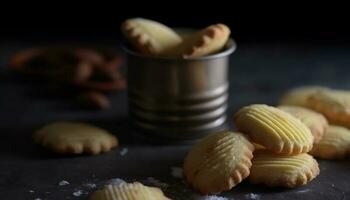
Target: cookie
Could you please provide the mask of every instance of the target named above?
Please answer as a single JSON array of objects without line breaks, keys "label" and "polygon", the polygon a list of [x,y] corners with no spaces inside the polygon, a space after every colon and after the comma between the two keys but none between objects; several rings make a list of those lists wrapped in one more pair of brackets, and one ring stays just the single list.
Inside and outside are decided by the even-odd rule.
[{"label": "cookie", "polygon": [[146,186],[138,182],[133,182],[135,183],[122,183],[118,185],[107,185],[103,188],[92,193],[91,197],[90,195],[90,200],[169,200],[171,199],[167,198],[159,188]]},{"label": "cookie", "polygon": [[303,87],[299,87],[292,89],[289,91],[281,98],[280,103],[282,105],[286,105],[305,106],[306,104],[306,102],[310,95],[317,92],[318,91],[325,90],[329,89],[324,87],[318,86],[301,86]]},{"label": "cookie", "polygon": [[328,129],[322,139],[318,143],[314,144],[313,148],[309,153],[315,157],[323,159],[329,159],[327,160],[338,159],[342,159],[347,156],[347,154],[350,149],[350,130],[344,127],[330,125]]},{"label": "cookie", "polygon": [[309,182],[315,178],[319,173],[319,169],[317,161],[311,156],[305,153],[294,155],[281,155],[270,153],[266,151],[258,151],[254,153],[254,157],[252,163],[251,172],[249,176],[249,181],[254,184],[264,184],[271,187],[282,187],[291,188],[307,184]]},{"label": "cookie", "polygon": [[307,103],[307,107],[312,109],[323,114],[328,120],[332,124],[343,126],[350,128],[350,91],[340,90],[323,90],[325,91],[320,91],[309,97]]},{"label": "cookie", "polygon": [[85,153],[94,155],[111,150],[112,148],[117,146],[118,142],[116,137],[109,133],[105,130],[88,124],[83,123],[69,122],[56,122],[47,125],[39,129],[33,136],[35,142],[47,148],[52,150],[57,153],[64,154],[80,154]]},{"label": "cookie", "polygon": [[295,154],[307,152],[311,150],[313,142],[313,137],[309,129],[300,120],[285,112],[275,107],[261,104],[256,104],[248,106],[242,108],[235,114],[234,119],[236,126],[238,130],[248,135],[253,142],[261,145],[275,153],[286,154]]},{"label": "cookie", "polygon": [[306,108],[301,107],[297,106],[279,106],[278,108],[284,111],[289,113],[300,120],[309,128],[311,132],[314,137],[314,143],[316,143],[320,141],[328,127],[328,122],[326,118],[321,114]]},{"label": "cookie", "polygon": [[185,159],[184,164],[184,175],[191,186],[196,190],[203,194],[215,194],[229,190],[240,182],[249,175],[251,164],[252,153],[255,147],[249,142],[245,136],[237,132],[222,132],[207,136],[194,145]]},{"label": "cookie", "polygon": [[181,37],[174,31],[170,28],[158,22],[147,19],[139,18],[131,18],[133,19],[128,19],[122,24],[121,29],[124,35],[133,46],[137,50],[144,54],[151,55],[163,55],[170,49],[172,49],[179,45],[182,41]]},{"label": "cookie", "polygon": [[171,52],[166,54],[175,56],[179,56],[185,58],[192,58],[209,55],[218,52],[223,49],[226,43],[229,38],[231,32],[229,27],[224,24],[214,24],[200,31],[196,32],[191,35],[188,34],[181,44],[174,49],[170,49]]}]

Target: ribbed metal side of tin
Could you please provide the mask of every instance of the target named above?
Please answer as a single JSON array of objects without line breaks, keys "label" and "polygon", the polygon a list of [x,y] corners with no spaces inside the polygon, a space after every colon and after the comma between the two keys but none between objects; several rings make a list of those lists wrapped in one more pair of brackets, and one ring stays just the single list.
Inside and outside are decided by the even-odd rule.
[{"label": "ribbed metal side of tin", "polygon": [[228,79],[229,55],[234,51],[236,46],[233,40],[229,40],[224,51],[209,56],[191,59],[169,58],[155,57],[142,55],[125,48],[127,55],[128,81],[128,91],[129,113],[134,124],[146,134],[172,140],[190,140],[199,138],[209,133],[223,128],[226,120],[227,101],[229,96],[228,91],[229,84]]}]

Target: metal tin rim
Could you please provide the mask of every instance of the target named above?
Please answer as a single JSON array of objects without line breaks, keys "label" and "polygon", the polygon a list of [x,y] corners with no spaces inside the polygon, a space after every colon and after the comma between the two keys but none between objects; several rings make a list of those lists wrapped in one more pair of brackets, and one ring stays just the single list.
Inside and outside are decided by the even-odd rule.
[{"label": "metal tin rim", "polygon": [[225,50],[218,53],[206,56],[199,57],[193,58],[183,58],[175,57],[177,58],[171,57],[165,57],[159,56],[147,55],[134,51],[127,47],[127,45],[123,44],[122,47],[123,50],[127,53],[134,56],[138,57],[149,58],[165,60],[174,61],[179,61],[183,60],[190,61],[195,61],[202,60],[213,59],[227,56],[234,52],[237,46],[236,43],[233,38],[230,38],[225,45]]}]

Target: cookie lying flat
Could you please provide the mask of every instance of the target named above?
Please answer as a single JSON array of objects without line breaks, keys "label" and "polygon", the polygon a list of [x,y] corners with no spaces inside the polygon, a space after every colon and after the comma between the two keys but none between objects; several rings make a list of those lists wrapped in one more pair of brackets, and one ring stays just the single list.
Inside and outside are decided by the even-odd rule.
[{"label": "cookie lying flat", "polygon": [[318,143],[314,144],[314,148],[309,153],[315,157],[323,159],[340,159],[345,158],[350,148],[350,130],[344,127],[343,127],[331,125],[330,126],[323,137]]},{"label": "cookie lying flat", "polygon": [[311,156],[305,153],[296,155],[279,155],[271,153],[264,151],[258,151],[254,153],[254,157],[252,161],[253,164],[251,168],[251,172],[249,178],[250,182],[257,184],[264,184],[271,187],[275,187],[277,186],[291,188],[302,185],[306,184],[313,179],[319,174],[319,169],[317,161]]},{"label": "cookie lying flat", "polygon": [[36,132],[33,137],[35,142],[58,153],[67,154],[77,154],[86,153],[95,155],[103,152],[107,152],[118,144],[117,138],[103,129],[87,124],[82,123],[64,122],[55,122],[47,125],[43,127]]},{"label": "cookie lying flat", "polygon": [[325,91],[320,91],[309,97],[307,103],[307,107],[312,109],[325,115],[329,122],[333,124],[344,126],[350,128],[350,91],[338,90],[323,90]]},{"label": "cookie lying flat", "polygon": [[327,88],[319,86],[305,86],[301,87],[298,87],[293,89],[289,91],[281,98],[280,103],[282,105],[288,105],[305,106],[307,101],[307,100],[311,94],[315,93],[318,91],[323,90],[327,90]]},{"label": "cookie lying flat", "polygon": [[189,152],[184,162],[184,174],[189,184],[196,190],[203,194],[214,194],[229,190],[240,182],[249,175],[249,171],[251,164],[252,153],[254,149],[253,145],[248,141],[244,135],[236,132],[223,132],[207,136],[198,142]]},{"label": "cookie lying flat", "polygon": [[309,109],[297,106],[279,106],[278,108],[284,111],[289,113],[300,120],[309,128],[311,132],[314,137],[314,143],[316,143],[320,141],[328,127],[328,122],[325,117],[321,114],[313,111]]},{"label": "cookie lying flat", "polygon": [[127,19],[122,25],[121,29],[124,35],[128,40],[136,49],[142,53],[150,55],[163,55],[170,49],[172,49],[179,45],[182,41],[181,37],[174,31],[170,28],[158,22],[147,19],[139,18]]},{"label": "cookie lying flat", "polygon": [[274,107],[261,104],[257,104],[248,106],[241,109],[235,114],[234,119],[237,129],[248,135],[253,142],[261,145],[275,153],[286,154],[295,154],[307,152],[311,150],[313,142],[313,137],[309,129],[299,120],[288,113]]},{"label": "cookie lying flat", "polygon": [[105,187],[100,190],[96,191],[91,195],[90,200],[170,200],[170,199],[166,197],[160,189],[155,187],[144,186],[143,184],[136,182],[134,183],[123,183],[119,185],[106,185]]},{"label": "cookie lying flat", "polygon": [[180,48],[183,53],[183,57],[186,58],[191,58],[209,55],[218,52],[222,50],[228,39],[230,34],[230,28],[223,24],[216,24],[208,27],[200,31],[187,39],[183,45],[182,49]]}]

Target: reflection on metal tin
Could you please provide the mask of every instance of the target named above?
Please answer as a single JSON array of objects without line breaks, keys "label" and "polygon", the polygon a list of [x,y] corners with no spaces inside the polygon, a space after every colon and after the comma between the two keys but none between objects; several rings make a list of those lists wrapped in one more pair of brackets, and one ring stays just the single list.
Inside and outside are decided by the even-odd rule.
[{"label": "reflection on metal tin", "polygon": [[128,70],[128,91],[129,111],[131,118],[135,125],[139,128],[146,134],[160,138],[166,139],[170,142],[186,141],[200,138],[210,133],[225,128],[229,81],[228,80],[229,56],[235,49],[237,45],[231,38],[226,45],[225,49],[217,54],[196,58],[187,59],[177,58],[169,58],[143,55],[126,48],[123,49],[127,52]]}]

